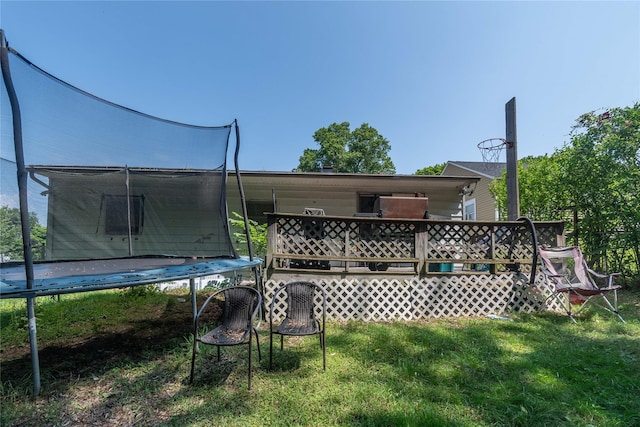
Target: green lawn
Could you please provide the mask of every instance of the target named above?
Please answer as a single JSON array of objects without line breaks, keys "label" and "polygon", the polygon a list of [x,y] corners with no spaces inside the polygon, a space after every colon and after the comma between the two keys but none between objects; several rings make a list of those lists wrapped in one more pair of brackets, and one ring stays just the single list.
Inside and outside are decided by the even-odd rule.
[{"label": "green lawn", "polygon": [[442,319],[425,322],[363,323],[329,323],[327,331],[327,372],[322,372],[322,354],[316,337],[285,339],[285,352],[276,351],[273,370],[268,369],[268,333],[261,326],[262,362],[254,362],[253,390],[247,391],[246,347],[225,349],[222,364],[215,361],[215,351],[203,351],[198,357],[195,383],[188,385],[190,361],[190,306],[187,295],[149,293],[139,297],[120,290],[40,299],[37,308],[42,370],[42,393],[35,401],[31,396],[32,385],[24,302],[1,300],[1,425],[41,426],[46,425],[307,426],[639,426],[640,422],[640,292],[622,291],[621,309],[627,323],[593,309],[581,316],[577,325],[564,316],[552,313],[512,314],[513,321],[480,318]]}]

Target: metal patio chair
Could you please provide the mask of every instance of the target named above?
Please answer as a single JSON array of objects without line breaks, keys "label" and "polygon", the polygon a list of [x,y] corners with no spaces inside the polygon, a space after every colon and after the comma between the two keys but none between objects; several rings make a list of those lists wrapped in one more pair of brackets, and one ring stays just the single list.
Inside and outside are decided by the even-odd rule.
[{"label": "metal patio chair", "polygon": [[[573,322],[577,323],[575,317],[590,303],[600,307],[616,315],[621,321],[625,322],[618,310],[617,291],[622,287],[613,283],[615,278],[620,273],[602,274],[589,268],[579,247],[575,246],[568,247],[541,247],[538,252],[542,261],[542,271],[553,293],[546,299],[555,298]],[[577,311],[572,312],[572,306],[577,303],[582,305]],[[603,304],[599,304],[592,298],[602,296]],[[608,299],[607,295],[613,296],[613,302]]]},{"label": "metal patio chair", "polygon": [[[220,361],[220,348],[224,346],[231,346],[248,344],[248,389],[251,389],[252,353],[252,338],[254,334],[260,361],[261,357],[259,340],[257,328],[254,324],[262,303],[262,297],[256,289],[246,286],[235,286],[222,289],[209,296],[198,312],[194,321],[194,339],[190,379],[190,383],[193,382],[195,362],[198,343],[217,346],[217,360]],[[200,323],[206,308],[210,302],[219,299],[222,296],[224,300],[221,324],[203,335],[199,335]]]},{"label": "metal patio chair", "polygon": [[[270,353],[269,366],[271,370],[273,355],[273,334],[280,334],[280,350],[283,351],[284,336],[298,336],[319,335],[323,356],[323,370],[326,370],[326,349],[325,330],[326,308],[326,292],[319,286],[311,282],[297,281],[282,286],[275,291],[270,307],[269,317],[270,335]],[[279,296],[284,297],[280,294],[285,292],[287,301],[284,320],[278,325],[274,325],[274,309]],[[319,320],[316,315],[315,305],[316,297],[321,298],[321,319]]]}]

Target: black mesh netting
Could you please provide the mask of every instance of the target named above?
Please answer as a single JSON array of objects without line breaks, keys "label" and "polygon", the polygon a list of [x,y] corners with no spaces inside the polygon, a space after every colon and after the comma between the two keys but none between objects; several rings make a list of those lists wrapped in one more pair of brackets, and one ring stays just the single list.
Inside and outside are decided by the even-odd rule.
[{"label": "black mesh netting", "polygon": [[[166,255],[208,257],[235,256],[228,230],[225,197],[227,152],[233,124],[220,127],[193,126],[152,117],[97,98],[51,76],[14,52],[9,52],[10,73],[20,109],[24,163],[29,175],[27,187],[29,211],[41,227],[42,237],[36,233],[32,237],[34,259],[54,260],[110,258],[149,255]],[[1,112],[1,183],[0,206],[3,210],[3,218],[12,218],[19,206],[16,151],[14,147],[13,116],[7,89],[3,80]],[[2,255],[4,261],[19,259],[22,255],[3,240]],[[3,222],[4,233],[15,229]]]}]

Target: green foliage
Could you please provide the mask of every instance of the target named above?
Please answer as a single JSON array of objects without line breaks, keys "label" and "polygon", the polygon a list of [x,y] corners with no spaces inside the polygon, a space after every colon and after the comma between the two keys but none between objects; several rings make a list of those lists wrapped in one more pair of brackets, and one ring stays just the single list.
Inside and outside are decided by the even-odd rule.
[{"label": "green foliage", "polygon": [[[254,255],[260,258],[264,259],[266,255],[267,241],[267,224],[259,224],[256,220],[248,219],[249,229],[249,236],[251,240]],[[242,230],[233,233],[235,240],[240,246],[236,248],[237,252],[244,255],[248,255],[248,251],[245,224],[243,216],[235,212],[232,212],[232,217],[228,219],[232,226]]]},{"label": "green foliage", "polygon": [[[627,278],[640,277],[640,103],[631,107],[611,109],[604,113],[589,112],[578,118],[571,134],[571,141],[550,156],[528,157],[520,160],[518,166],[521,214],[536,220],[564,220],[575,228],[570,235],[571,243],[578,243],[589,257],[589,261],[596,269],[622,272]],[[506,178],[504,174],[501,178],[494,181],[490,188],[496,199],[499,211],[506,217]]]},{"label": "green foliage", "polygon": [[613,262],[621,271],[629,273],[629,261],[634,267],[637,275],[640,261],[640,103],[632,107],[611,109],[603,114],[592,112],[582,115],[572,131],[571,144],[562,150],[562,165],[570,197],[574,201],[579,220],[578,237],[601,268],[610,267]]},{"label": "green foliage", "polygon": [[[24,259],[20,210],[17,208],[9,208],[7,205],[0,207],[0,254],[12,260],[19,260]],[[29,216],[30,221],[32,253],[34,260],[43,259],[46,240],[46,227],[40,225],[36,214],[32,212]]]},{"label": "green foliage", "polygon": [[157,286],[152,284],[144,285],[127,287],[124,291],[122,295],[126,297],[137,298],[145,297],[156,294],[160,292]]},{"label": "green foliage", "polygon": [[[520,214],[537,221],[569,219],[573,204],[568,198],[566,187],[563,183],[559,157],[555,155],[531,156],[519,160],[518,165],[519,192],[520,198]],[[507,218],[507,210],[506,169],[499,178],[491,182],[489,188],[495,198],[500,218]]]},{"label": "green foliage", "polygon": [[388,153],[391,147],[387,139],[380,135],[377,130],[364,123],[358,128],[351,131],[349,122],[344,122],[340,124],[334,123],[327,127],[317,130],[312,137],[319,144],[320,148],[316,150],[312,149],[305,149],[299,160],[298,171],[311,172],[317,172],[322,170],[323,166],[331,166],[334,172],[348,173],[391,174],[395,173],[395,167]]},{"label": "green foliage", "polygon": [[430,166],[420,169],[415,172],[415,175],[440,175],[444,169],[446,167],[447,163],[440,163],[442,164],[438,164]]}]

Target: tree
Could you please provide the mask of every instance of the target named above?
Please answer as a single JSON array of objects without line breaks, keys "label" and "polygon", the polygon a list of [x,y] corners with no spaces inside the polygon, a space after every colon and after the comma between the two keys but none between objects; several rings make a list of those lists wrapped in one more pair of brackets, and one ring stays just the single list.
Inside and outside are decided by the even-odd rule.
[{"label": "tree", "polygon": [[320,149],[305,149],[299,160],[298,171],[313,172],[321,171],[323,167],[330,166],[335,172],[348,173],[395,174],[395,167],[388,153],[391,147],[387,139],[380,135],[377,130],[364,123],[358,128],[351,131],[349,122],[344,122],[339,124],[335,123],[316,131],[313,136],[314,140],[319,144]]},{"label": "tree", "polygon": [[[520,202],[520,214],[536,221],[569,219],[572,207],[572,203],[568,200],[567,190],[562,181],[559,154],[539,156],[529,156],[518,161],[518,175]],[[507,218],[507,210],[506,169],[500,177],[490,183],[489,188],[496,201],[496,206],[500,218]]]},{"label": "tree", "polygon": [[[520,160],[518,166],[521,213],[535,220],[562,220],[574,226],[570,242],[579,244],[595,269],[623,272],[627,277],[640,275],[640,103],[631,107],[611,109],[604,113],[589,112],[579,117],[572,129],[570,142],[550,156],[528,157]],[[500,211],[506,211],[506,180],[504,175],[490,185]]]},{"label": "tree", "polygon": [[447,164],[446,162],[430,166],[420,169],[415,172],[415,175],[441,175],[442,171],[443,171]]},{"label": "tree", "polygon": [[640,192],[638,186],[640,182],[640,104],[636,104],[632,107],[614,108],[600,114],[593,112],[586,113],[579,118],[571,133],[571,144],[562,150],[562,162],[565,178],[579,218],[579,238],[592,256],[594,263],[601,268],[616,266],[619,271],[629,272],[631,266],[635,266],[635,274],[638,274],[640,259]]},{"label": "tree", "polygon": [[[0,207],[0,254],[3,258],[11,260],[20,260],[24,259],[22,234],[20,211],[18,208],[9,208],[7,205]],[[39,224],[36,214],[32,212],[29,216],[30,218],[30,225],[31,243],[34,260],[42,259],[46,240],[46,228]]]}]

